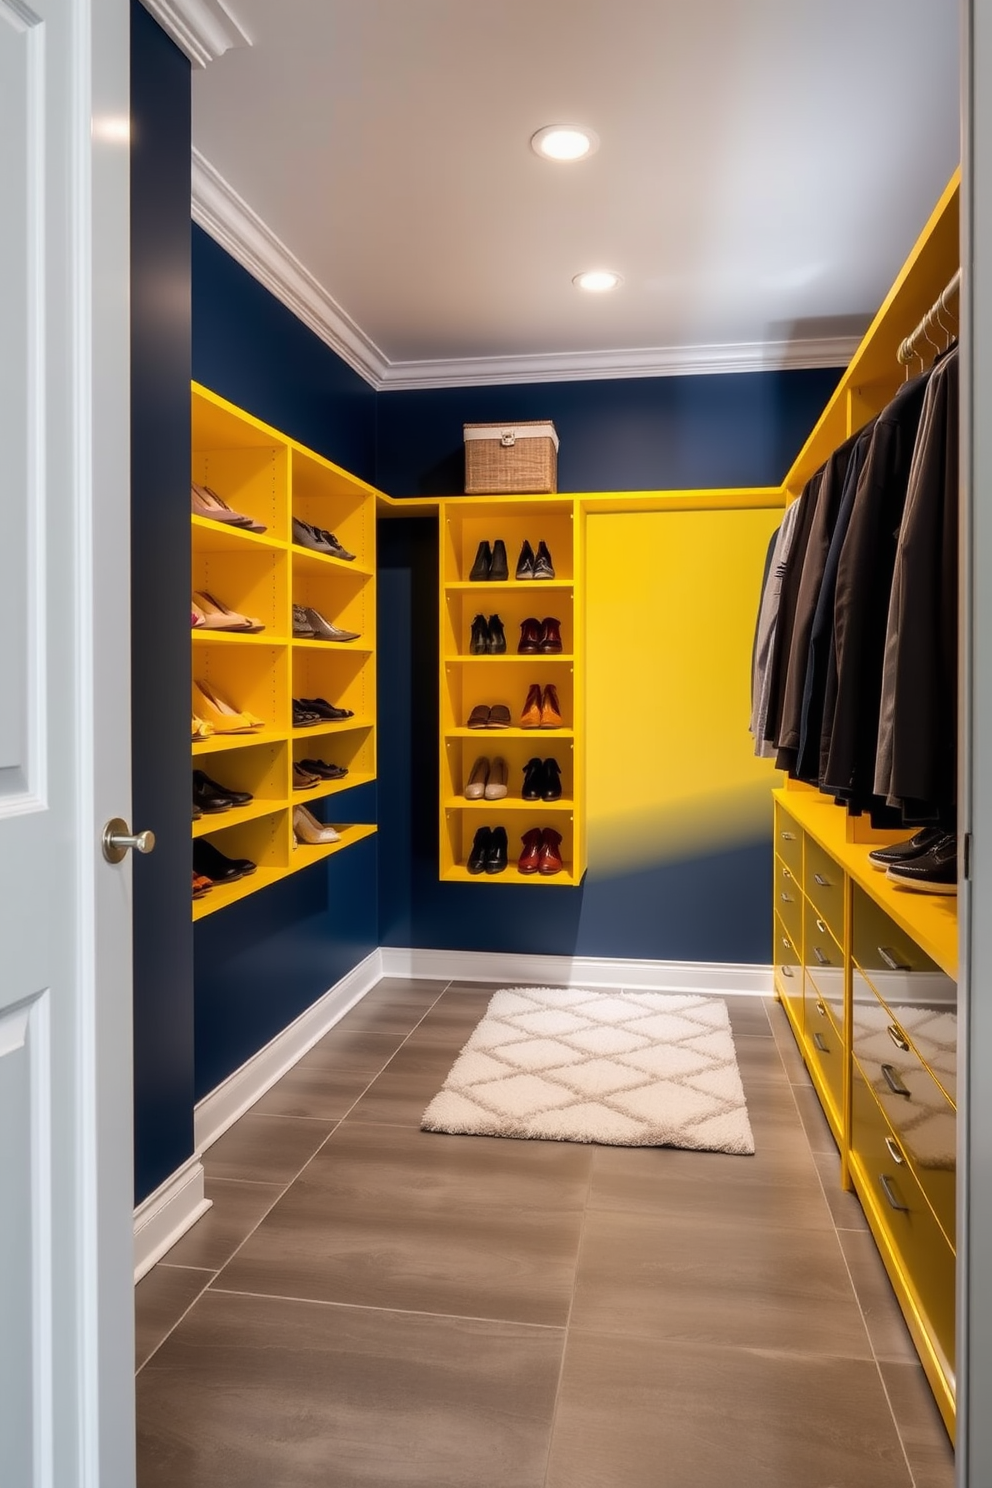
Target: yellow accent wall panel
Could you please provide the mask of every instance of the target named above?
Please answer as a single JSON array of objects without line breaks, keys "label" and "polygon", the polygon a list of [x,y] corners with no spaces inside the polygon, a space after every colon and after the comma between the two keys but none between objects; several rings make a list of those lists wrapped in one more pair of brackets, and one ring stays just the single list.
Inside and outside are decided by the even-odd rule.
[{"label": "yellow accent wall panel", "polygon": [[650,863],[678,860],[762,838],[768,831],[768,791],[775,778],[769,761],[756,759],[748,729],[751,648],[768,540],[783,516],[780,508],[589,513],[585,526],[586,618],[586,789],[589,861],[598,873],[626,873]]}]

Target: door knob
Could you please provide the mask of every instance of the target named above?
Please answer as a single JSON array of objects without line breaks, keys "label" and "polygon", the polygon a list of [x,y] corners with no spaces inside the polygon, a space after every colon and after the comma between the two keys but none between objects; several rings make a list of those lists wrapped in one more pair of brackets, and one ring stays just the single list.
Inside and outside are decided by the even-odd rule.
[{"label": "door knob", "polygon": [[132,835],[125,820],[121,818],[112,818],[105,826],[102,837],[102,848],[105,859],[111,863],[118,863],[122,861],[127,851],[132,849],[143,854],[149,854],[155,847],[155,834],[149,830]]}]

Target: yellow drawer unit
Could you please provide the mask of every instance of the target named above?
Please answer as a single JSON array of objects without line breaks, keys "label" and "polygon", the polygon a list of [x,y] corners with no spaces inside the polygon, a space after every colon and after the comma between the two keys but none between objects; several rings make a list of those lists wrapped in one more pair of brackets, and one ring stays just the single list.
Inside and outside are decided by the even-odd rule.
[{"label": "yellow drawer unit", "polygon": [[844,995],[845,975],[843,951],[815,906],[807,900],[804,907],[804,967],[807,977],[814,987],[816,996],[828,1004],[836,1027],[841,1032],[844,1028]]},{"label": "yellow drawer unit", "polygon": [[782,859],[776,857],[774,868],[774,896],[775,908],[795,946],[799,948],[802,944],[803,898],[797,875],[793,871]]},{"label": "yellow drawer unit", "polygon": [[803,842],[803,831],[794,819],[780,804],[776,802],[774,816],[774,843],[776,853],[792,871],[797,880],[801,880],[802,870]]},{"label": "yellow drawer unit", "polygon": [[842,944],[844,940],[844,869],[807,833],[805,840],[803,888],[807,898],[816,908],[821,918],[825,921],[838,944]]},{"label": "yellow drawer unit", "polygon": [[911,1168],[949,1243],[955,1244],[956,1110],[920,1057],[894,1013],[878,997],[856,969],[853,990],[853,1051],[864,1077],[886,1117],[905,1160]]},{"label": "yellow drawer unit", "polygon": [[797,1034],[801,1039],[803,1028],[803,975],[800,955],[790,938],[780,917],[775,913],[773,927],[775,960],[774,973],[776,987],[784,1007]]},{"label": "yellow drawer unit", "polygon": [[888,1122],[857,1062],[852,1067],[851,1171],[891,1277],[901,1301],[946,1420],[953,1410],[955,1295],[955,1253],[941,1229],[905,1157],[901,1144]]},{"label": "yellow drawer unit", "polygon": [[844,1069],[846,1058],[842,1031],[835,1024],[826,1002],[819,994],[811,978],[806,976],[805,1011],[805,1058],[836,1139],[840,1142],[844,1124]]}]

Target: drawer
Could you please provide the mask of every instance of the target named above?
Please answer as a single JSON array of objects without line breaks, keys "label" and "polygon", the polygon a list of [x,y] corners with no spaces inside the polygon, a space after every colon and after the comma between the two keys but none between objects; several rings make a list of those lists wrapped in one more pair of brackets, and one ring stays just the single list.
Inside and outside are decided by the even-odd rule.
[{"label": "drawer", "polygon": [[827,1004],[807,976],[806,981],[804,1034],[807,1060],[812,1072],[819,1075],[819,1083],[827,1093],[827,1113],[838,1139],[843,1125],[843,1076],[845,1057],[841,1031],[835,1024]]},{"label": "drawer", "polygon": [[803,830],[777,801],[775,807],[775,851],[792,871],[798,882],[802,873]]},{"label": "drawer", "polygon": [[956,1162],[956,1110],[919,1056],[893,1012],[884,1005],[857,969],[853,981],[853,1051],[864,1077],[887,1120],[893,1134],[951,1245],[955,1242]]},{"label": "drawer", "polygon": [[862,888],[855,885],[853,897],[852,934],[853,957],[861,972],[887,1007],[949,1099],[956,1101],[957,1027],[957,986]]},{"label": "drawer", "polygon": [[844,943],[844,873],[840,865],[817,843],[807,835],[805,842],[803,889],[807,897],[816,907],[822,919],[826,922],[839,945]]},{"label": "drawer", "polygon": [[803,976],[800,956],[790,938],[780,917],[776,912],[773,918],[775,984],[786,1010],[795,1029],[801,1036],[803,1028]]},{"label": "drawer", "polygon": [[804,965],[808,980],[812,982],[816,994],[828,1004],[838,1031],[844,1028],[844,965],[842,951],[825,921],[810,902],[806,901],[804,908]]},{"label": "drawer", "polygon": [[774,870],[774,888],[775,908],[796,948],[801,950],[802,942],[803,916],[803,899],[797,875],[782,859],[776,856]]},{"label": "drawer", "polygon": [[905,1277],[927,1321],[929,1331],[946,1361],[948,1375],[954,1377],[955,1255],[936,1220],[902,1154],[898,1143],[856,1062],[852,1066],[852,1128],[851,1151],[855,1169],[875,1203],[880,1224],[891,1242]]}]

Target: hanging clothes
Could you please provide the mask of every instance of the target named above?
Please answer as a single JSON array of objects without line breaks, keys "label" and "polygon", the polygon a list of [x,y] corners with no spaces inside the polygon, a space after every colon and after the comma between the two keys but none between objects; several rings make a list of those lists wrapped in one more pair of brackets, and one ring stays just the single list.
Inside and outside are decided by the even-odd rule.
[{"label": "hanging clothes", "polygon": [[907,823],[937,822],[951,830],[956,826],[957,740],[958,516],[959,497],[958,440],[959,370],[956,346],[933,369],[925,397],[895,559],[885,644],[874,790],[901,810]]},{"label": "hanging clothes", "polygon": [[764,739],[768,710],[770,669],[778,620],[782,584],[800,512],[800,501],[795,501],[787,508],[782,522],[770,542],[756,628],[752,660],[752,712],[749,728],[755,742],[755,754],[762,757],[771,757],[774,753],[774,747]]},{"label": "hanging clothes", "polygon": [[762,741],[772,746],[771,755],[777,747],[786,683],[786,671],[790,654],[797,599],[805,554],[820,484],[824,473],[821,467],[808,481],[795,505],[798,511],[791,547],[785,562],[780,591],[777,623],[772,644],[767,683],[767,703]]}]

